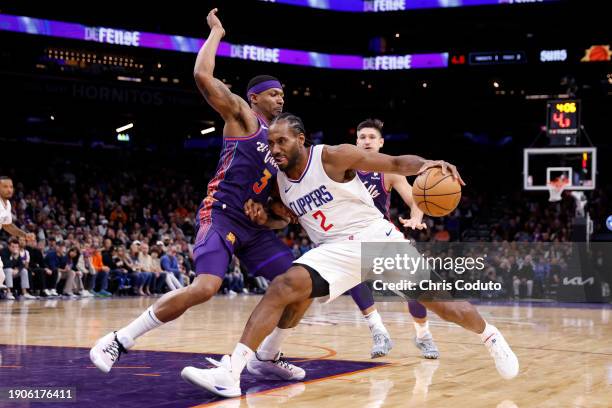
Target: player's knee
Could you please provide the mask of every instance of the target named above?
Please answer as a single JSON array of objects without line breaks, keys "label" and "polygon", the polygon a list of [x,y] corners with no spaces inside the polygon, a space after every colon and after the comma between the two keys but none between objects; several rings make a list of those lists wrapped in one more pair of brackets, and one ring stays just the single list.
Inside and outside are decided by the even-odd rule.
[{"label": "player's knee", "polygon": [[301,285],[301,280],[297,278],[290,273],[285,273],[275,278],[270,285],[266,294],[273,298],[285,300],[288,303],[294,301],[302,290]]},{"label": "player's knee", "polygon": [[207,301],[215,295],[219,289],[219,285],[215,282],[203,278],[201,279],[197,278],[191,285],[187,286],[187,290],[191,293],[189,297],[193,304],[199,304]]}]

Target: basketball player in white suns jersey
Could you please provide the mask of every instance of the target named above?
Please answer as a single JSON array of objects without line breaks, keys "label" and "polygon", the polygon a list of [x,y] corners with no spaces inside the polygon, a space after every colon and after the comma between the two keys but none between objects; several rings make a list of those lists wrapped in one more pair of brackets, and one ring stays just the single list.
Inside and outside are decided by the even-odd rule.
[{"label": "basketball player in white suns jersey", "polygon": [[[231,356],[225,355],[212,369],[184,368],[181,375],[187,381],[222,397],[235,397],[241,394],[240,375],[262,340],[276,327],[286,306],[311,302],[313,298],[329,296],[328,303],[361,282],[361,242],[406,242],[404,236],[377,210],[369,193],[356,174],[357,170],[400,174],[404,176],[416,175],[432,167],[440,167],[464,184],[454,166],[442,161],[429,161],[417,156],[391,156],[366,151],[352,145],[327,146],[321,145],[305,147],[305,128],[298,117],[289,113],[283,113],[274,120],[269,129],[268,142],[270,150],[281,171],[277,173],[278,192],[285,206],[292,211],[317,247],[301,256],[287,272],[275,278],[249,318],[240,341]],[[499,374],[506,379],[514,378],[519,370],[518,360],[499,330],[486,322],[468,301],[441,301],[419,298],[420,303],[443,319],[457,324],[478,334],[493,358]],[[261,224],[268,222],[264,211],[260,205],[258,211],[248,211],[253,220]]]},{"label": "basketball player in white suns jersey", "polygon": [[[14,191],[12,179],[6,176],[0,176],[0,227],[10,234],[14,236],[26,238],[31,235],[20,229],[16,226],[13,223],[10,199],[12,198]],[[3,290],[7,288],[4,284],[6,276],[5,275],[2,261],[0,258],[0,290]],[[15,297],[9,292],[6,299],[12,300]]]}]

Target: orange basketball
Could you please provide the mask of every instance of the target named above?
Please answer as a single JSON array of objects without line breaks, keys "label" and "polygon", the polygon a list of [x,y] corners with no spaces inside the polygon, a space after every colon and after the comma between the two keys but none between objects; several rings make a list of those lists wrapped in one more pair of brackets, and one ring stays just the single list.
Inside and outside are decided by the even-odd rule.
[{"label": "orange basketball", "polygon": [[427,215],[435,217],[440,217],[451,213],[457,206],[461,197],[461,186],[457,180],[456,181],[448,171],[446,175],[443,175],[440,167],[435,167],[429,169],[417,177],[413,185],[413,198],[418,207]]}]

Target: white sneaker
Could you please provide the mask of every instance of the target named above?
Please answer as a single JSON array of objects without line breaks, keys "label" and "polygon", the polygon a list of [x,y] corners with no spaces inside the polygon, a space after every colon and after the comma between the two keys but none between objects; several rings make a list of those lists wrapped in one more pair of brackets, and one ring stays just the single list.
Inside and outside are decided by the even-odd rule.
[{"label": "white sneaker", "polygon": [[6,300],[15,300],[15,298],[13,294],[9,291],[6,296]]},{"label": "white sneaker", "polygon": [[280,351],[274,360],[260,360],[256,352],[252,359],[248,361],[247,366],[248,373],[264,379],[272,379],[276,380],[280,379],[285,380],[295,380],[299,381],[304,379],[306,374],[303,369],[286,361]]},{"label": "white sneaker", "polygon": [[224,355],[220,362],[209,358],[206,359],[217,367],[216,368],[206,369],[201,369],[189,366],[184,368],[181,372],[181,377],[186,381],[198,387],[203,388],[208,391],[219,396],[228,398],[237,397],[241,395],[240,381],[234,379],[231,370],[231,361],[230,356]]},{"label": "white sneaker", "polygon": [[417,348],[422,351],[422,356],[427,359],[439,359],[439,352],[431,334],[429,333],[422,338],[416,337],[414,338],[414,342]]},{"label": "white sneaker", "polygon": [[116,336],[116,332],[111,332],[97,341],[94,347],[90,349],[90,359],[97,368],[106,373],[110,371],[114,363],[119,360],[121,353],[127,353],[127,349],[131,348],[135,343],[133,339],[126,338],[120,343]]},{"label": "white sneaker", "polygon": [[389,353],[393,346],[393,342],[390,338],[389,334],[381,331],[375,332],[373,334],[373,345],[371,351],[371,358],[377,358],[385,356]]},{"label": "white sneaker", "polygon": [[26,300],[33,300],[37,299],[37,297],[32,295],[28,293],[22,295],[22,298]]},{"label": "white sneaker", "polygon": [[93,294],[86,290],[83,290],[79,293],[81,297],[93,297]]},{"label": "white sneaker", "polygon": [[43,292],[47,297],[53,296],[51,291],[48,289],[44,289]]},{"label": "white sneaker", "polygon": [[51,289],[50,291],[52,296],[59,296],[59,295],[56,289]]},{"label": "white sneaker", "polygon": [[508,380],[517,376],[519,371],[519,363],[516,356],[500,332],[495,327],[495,331],[486,339],[484,343],[493,359],[494,359],[497,370],[503,378]]}]

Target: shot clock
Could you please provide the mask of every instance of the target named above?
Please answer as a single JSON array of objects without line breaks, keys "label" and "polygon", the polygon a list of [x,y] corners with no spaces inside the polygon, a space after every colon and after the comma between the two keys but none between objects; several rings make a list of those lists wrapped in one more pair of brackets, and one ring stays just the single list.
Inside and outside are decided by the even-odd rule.
[{"label": "shot clock", "polygon": [[550,138],[551,145],[575,145],[580,131],[580,100],[557,100],[547,102],[547,133]]}]

